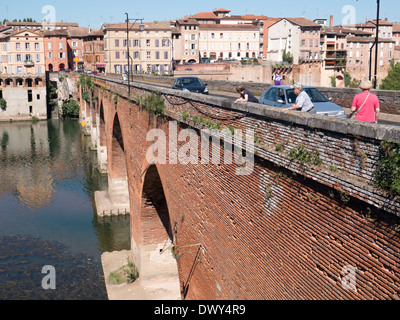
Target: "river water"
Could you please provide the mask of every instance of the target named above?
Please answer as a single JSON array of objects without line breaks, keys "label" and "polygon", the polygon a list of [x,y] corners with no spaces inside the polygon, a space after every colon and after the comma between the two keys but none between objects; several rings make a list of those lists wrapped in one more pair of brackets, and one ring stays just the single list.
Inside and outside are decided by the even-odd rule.
[{"label": "river water", "polygon": [[[37,123],[16,122],[12,123],[0,123],[0,300],[102,300],[107,298],[101,263],[101,253],[130,249],[130,226],[129,217],[105,218],[97,218],[94,203],[94,191],[107,189],[107,176],[101,175],[96,168],[96,152],[90,150],[79,122],[71,120],[51,120]],[[55,278],[51,278],[57,289],[44,290],[42,283],[45,277],[51,273],[41,272],[44,266],[54,266]]]}]

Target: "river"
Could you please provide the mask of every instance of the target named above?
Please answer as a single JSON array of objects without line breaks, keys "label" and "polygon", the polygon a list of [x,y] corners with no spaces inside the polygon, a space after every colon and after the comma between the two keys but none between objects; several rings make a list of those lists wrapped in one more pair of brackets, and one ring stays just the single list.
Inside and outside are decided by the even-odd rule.
[{"label": "river", "polygon": [[[107,189],[107,176],[101,175],[96,168],[96,152],[90,150],[79,122],[71,120],[50,120],[36,123],[17,122],[11,123],[0,123],[0,287],[0,300],[106,300],[107,296],[101,264],[101,253],[130,249],[130,224],[129,217],[97,218],[94,202],[94,191]],[[56,288],[45,290],[42,283],[47,275],[42,269],[45,265],[54,267]]]}]

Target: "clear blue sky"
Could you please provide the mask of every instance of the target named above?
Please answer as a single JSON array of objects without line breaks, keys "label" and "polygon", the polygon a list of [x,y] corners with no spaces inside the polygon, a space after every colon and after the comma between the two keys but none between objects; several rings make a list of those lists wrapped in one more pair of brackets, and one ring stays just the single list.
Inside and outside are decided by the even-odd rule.
[{"label": "clear blue sky", "polygon": [[[246,13],[274,17],[304,17],[312,20],[318,18],[325,18],[329,20],[330,15],[334,15],[334,25],[341,24],[342,20],[347,15],[341,11],[345,5],[355,7],[356,22],[363,22],[367,19],[376,19],[377,0],[337,0],[333,1],[319,0],[287,0],[283,1],[259,0],[225,0],[221,1],[209,0],[192,1],[188,0],[147,0],[142,1],[116,0],[107,1],[101,0],[83,0],[31,1],[21,0],[19,1],[0,1],[0,19],[8,18],[10,20],[30,17],[37,21],[42,21],[46,14],[42,12],[42,8],[47,5],[52,5],[56,9],[56,21],[73,22],[78,22],[80,26],[86,27],[99,28],[102,22],[112,23],[123,22],[125,18],[125,12],[129,13],[130,18],[142,18],[146,21],[178,19],[188,15],[206,11],[211,11],[216,8],[222,8],[231,10],[231,14],[237,15]],[[400,0],[381,0],[381,18],[388,18],[392,22],[400,22]]]}]

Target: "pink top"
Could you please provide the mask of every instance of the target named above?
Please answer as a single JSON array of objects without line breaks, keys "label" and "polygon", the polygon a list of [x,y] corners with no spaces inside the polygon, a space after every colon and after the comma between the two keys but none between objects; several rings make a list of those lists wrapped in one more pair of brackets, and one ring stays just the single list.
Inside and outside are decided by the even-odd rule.
[{"label": "pink top", "polygon": [[[375,123],[376,121],[375,114],[375,110],[380,108],[378,97],[376,95],[371,93],[363,107],[358,113],[355,119],[359,121]],[[363,104],[367,97],[369,93],[369,91],[365,91],[355,96],[352,106],[357,108],[357,112]]]}]

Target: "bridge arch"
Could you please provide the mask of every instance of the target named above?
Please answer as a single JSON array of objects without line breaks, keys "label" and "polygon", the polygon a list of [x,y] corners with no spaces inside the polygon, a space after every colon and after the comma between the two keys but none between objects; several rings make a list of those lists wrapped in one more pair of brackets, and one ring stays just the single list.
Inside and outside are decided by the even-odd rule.
[{"label": "bridge arch", "polygon": [[165,292],[168,292],[168,297],[175,297],[177,300],[181,298],[180,285],[177,261],[173,255],[171,250],[174,244],[173,227],[171,223],[167,198],[158,167],[155,165],[150,165],[144,174],[141,195],[140,217],[137,222],[141,226],[136,226],[140,234],[139,244],[140,255],[139,268],[141,285],[146,288],[156,286]]},{"label": "bridge arch", "polygon": [[108,169],[107,145],[106,132],[106,126],[105,113],[103,101],[99,99],[98,108],[96,114],[96,119],[98,131],[97,140],[97,156],[100,173],[107,173]]}]

